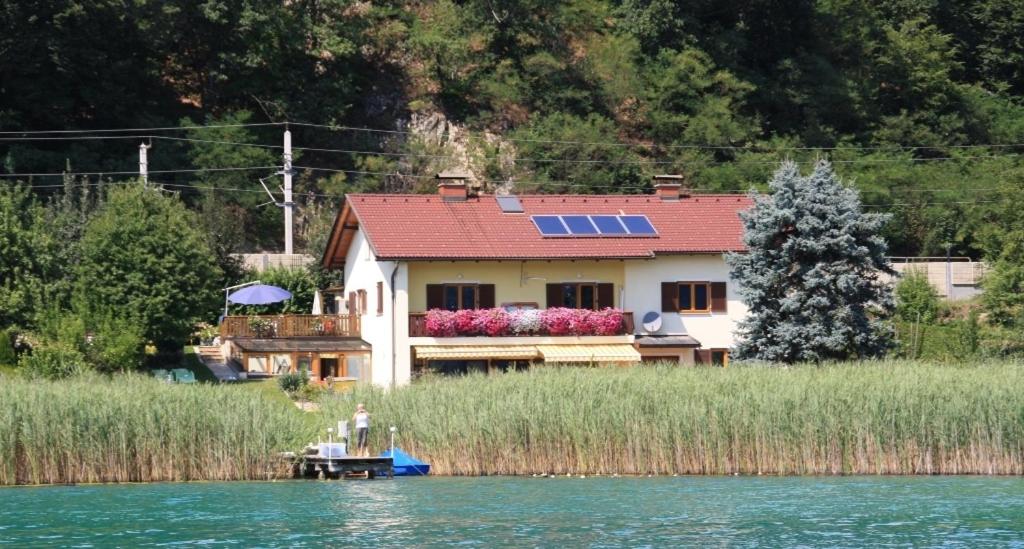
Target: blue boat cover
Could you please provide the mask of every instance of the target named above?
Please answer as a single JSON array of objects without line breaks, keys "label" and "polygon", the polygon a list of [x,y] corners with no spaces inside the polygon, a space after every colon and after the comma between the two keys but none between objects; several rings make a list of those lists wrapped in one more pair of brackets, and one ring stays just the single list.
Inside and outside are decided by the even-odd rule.
[{"label": "blue boat cover", "polygon": [[393,460],[393,464],[396,474],[417,475],[424,475],[428,473],[430,466],[408,454],[399,448],[395,448],[392,456],[392,450],[388,450],[381,453],[381,457],[391,457]]}]

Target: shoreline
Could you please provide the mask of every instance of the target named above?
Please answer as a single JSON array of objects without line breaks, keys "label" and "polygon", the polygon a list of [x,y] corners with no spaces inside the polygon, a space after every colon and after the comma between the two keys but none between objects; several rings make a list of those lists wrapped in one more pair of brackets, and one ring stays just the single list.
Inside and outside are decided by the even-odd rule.
[{"label": "shoreline", "polygon": [[411,480],[417,481],[432,478],[448,480],[455,479],[558,479],[579,480],[602,479],[650,479],[654,480],[671,478],[686,479],[704,478],[767,479],[785,479],[804,478],[808,479],[841,478],[861,479],[870,478],[950,478],[964,477],[985,478],[1024,478],[1024,474],[1014,473],[993,474],[989,473],[876,473],[852,474],[848,473],[830,474],[759,474],[734,473],[728,474],[571,474],[552,475],[544,474],[520,475],[501,474],[467,475],[435,475],[390,479],[380,479],[368,481],[361,479],[306,479],[293,477],[268,479],[200,480],[172,480],[95,482],[23,484],[1,484],[0,490],[15,488],[61,488],[84,487],[127,486],[198,484],[222,484],[308,483],[385,482]]}]

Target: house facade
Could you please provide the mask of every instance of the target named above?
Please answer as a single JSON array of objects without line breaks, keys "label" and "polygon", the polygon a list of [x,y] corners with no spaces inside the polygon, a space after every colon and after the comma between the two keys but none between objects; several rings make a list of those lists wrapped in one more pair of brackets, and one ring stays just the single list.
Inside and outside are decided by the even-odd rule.
[{"label": "house facade", "polygon": [[[465,176],[439,174],[438,195],[350,194],[336,220],[322,263],[325,268],[344,269],[344,287],[339,318],[344,317],[348,326],[358,326],[359,342],[350,341],[357,364],[346,376],[384,386],[401,385],[428,371],[453,372],[522,368],[537,362],[629,365],[650,360],[670,360],[685,364],[727,365],[736,322],[747,313],[723,259],[726,253],[744,251],[739,212],[751,206],[750,199],[737,195],[682,195],[679,177],[657,176],[654,195],[590,195],[470,196]],[[500,326],[468,332],[446,325],[497,309],[508,312],[495,314]],[[340,364],[347,364],[348,356],[339,350]],[[527,324],[505,326],[509,319]],[[574,326],[563,330],[562,319]]]}]

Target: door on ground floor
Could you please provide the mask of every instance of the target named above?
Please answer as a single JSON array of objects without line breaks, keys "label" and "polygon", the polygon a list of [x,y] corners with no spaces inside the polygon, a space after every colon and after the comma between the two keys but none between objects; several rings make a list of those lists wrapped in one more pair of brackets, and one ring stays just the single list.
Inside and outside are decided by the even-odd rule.
[{"label": "door on ground floor", "polygon": [[339,359],[335,358],[320,358],[320,380],[325,381],[336,377],[340,377],[339,366]]}]

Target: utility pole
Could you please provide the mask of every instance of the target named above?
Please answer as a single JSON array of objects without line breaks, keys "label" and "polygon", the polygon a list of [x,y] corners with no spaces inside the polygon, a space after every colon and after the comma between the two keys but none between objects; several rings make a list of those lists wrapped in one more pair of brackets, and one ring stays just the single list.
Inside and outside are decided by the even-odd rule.
[{"label": "utility pole", "polygon": [[285,241],[285,254],[293,254],[293,214],[292,187],[292,155],[291,134],[286,124],[284,134],[283,168],[284,188],[284,219]]},{"label": "utility pole", "polygon": [[150,146],[144,143],[140,143],[139,148],[139,177],[144,187],[148,187],[148,166],[147,151]]}]

